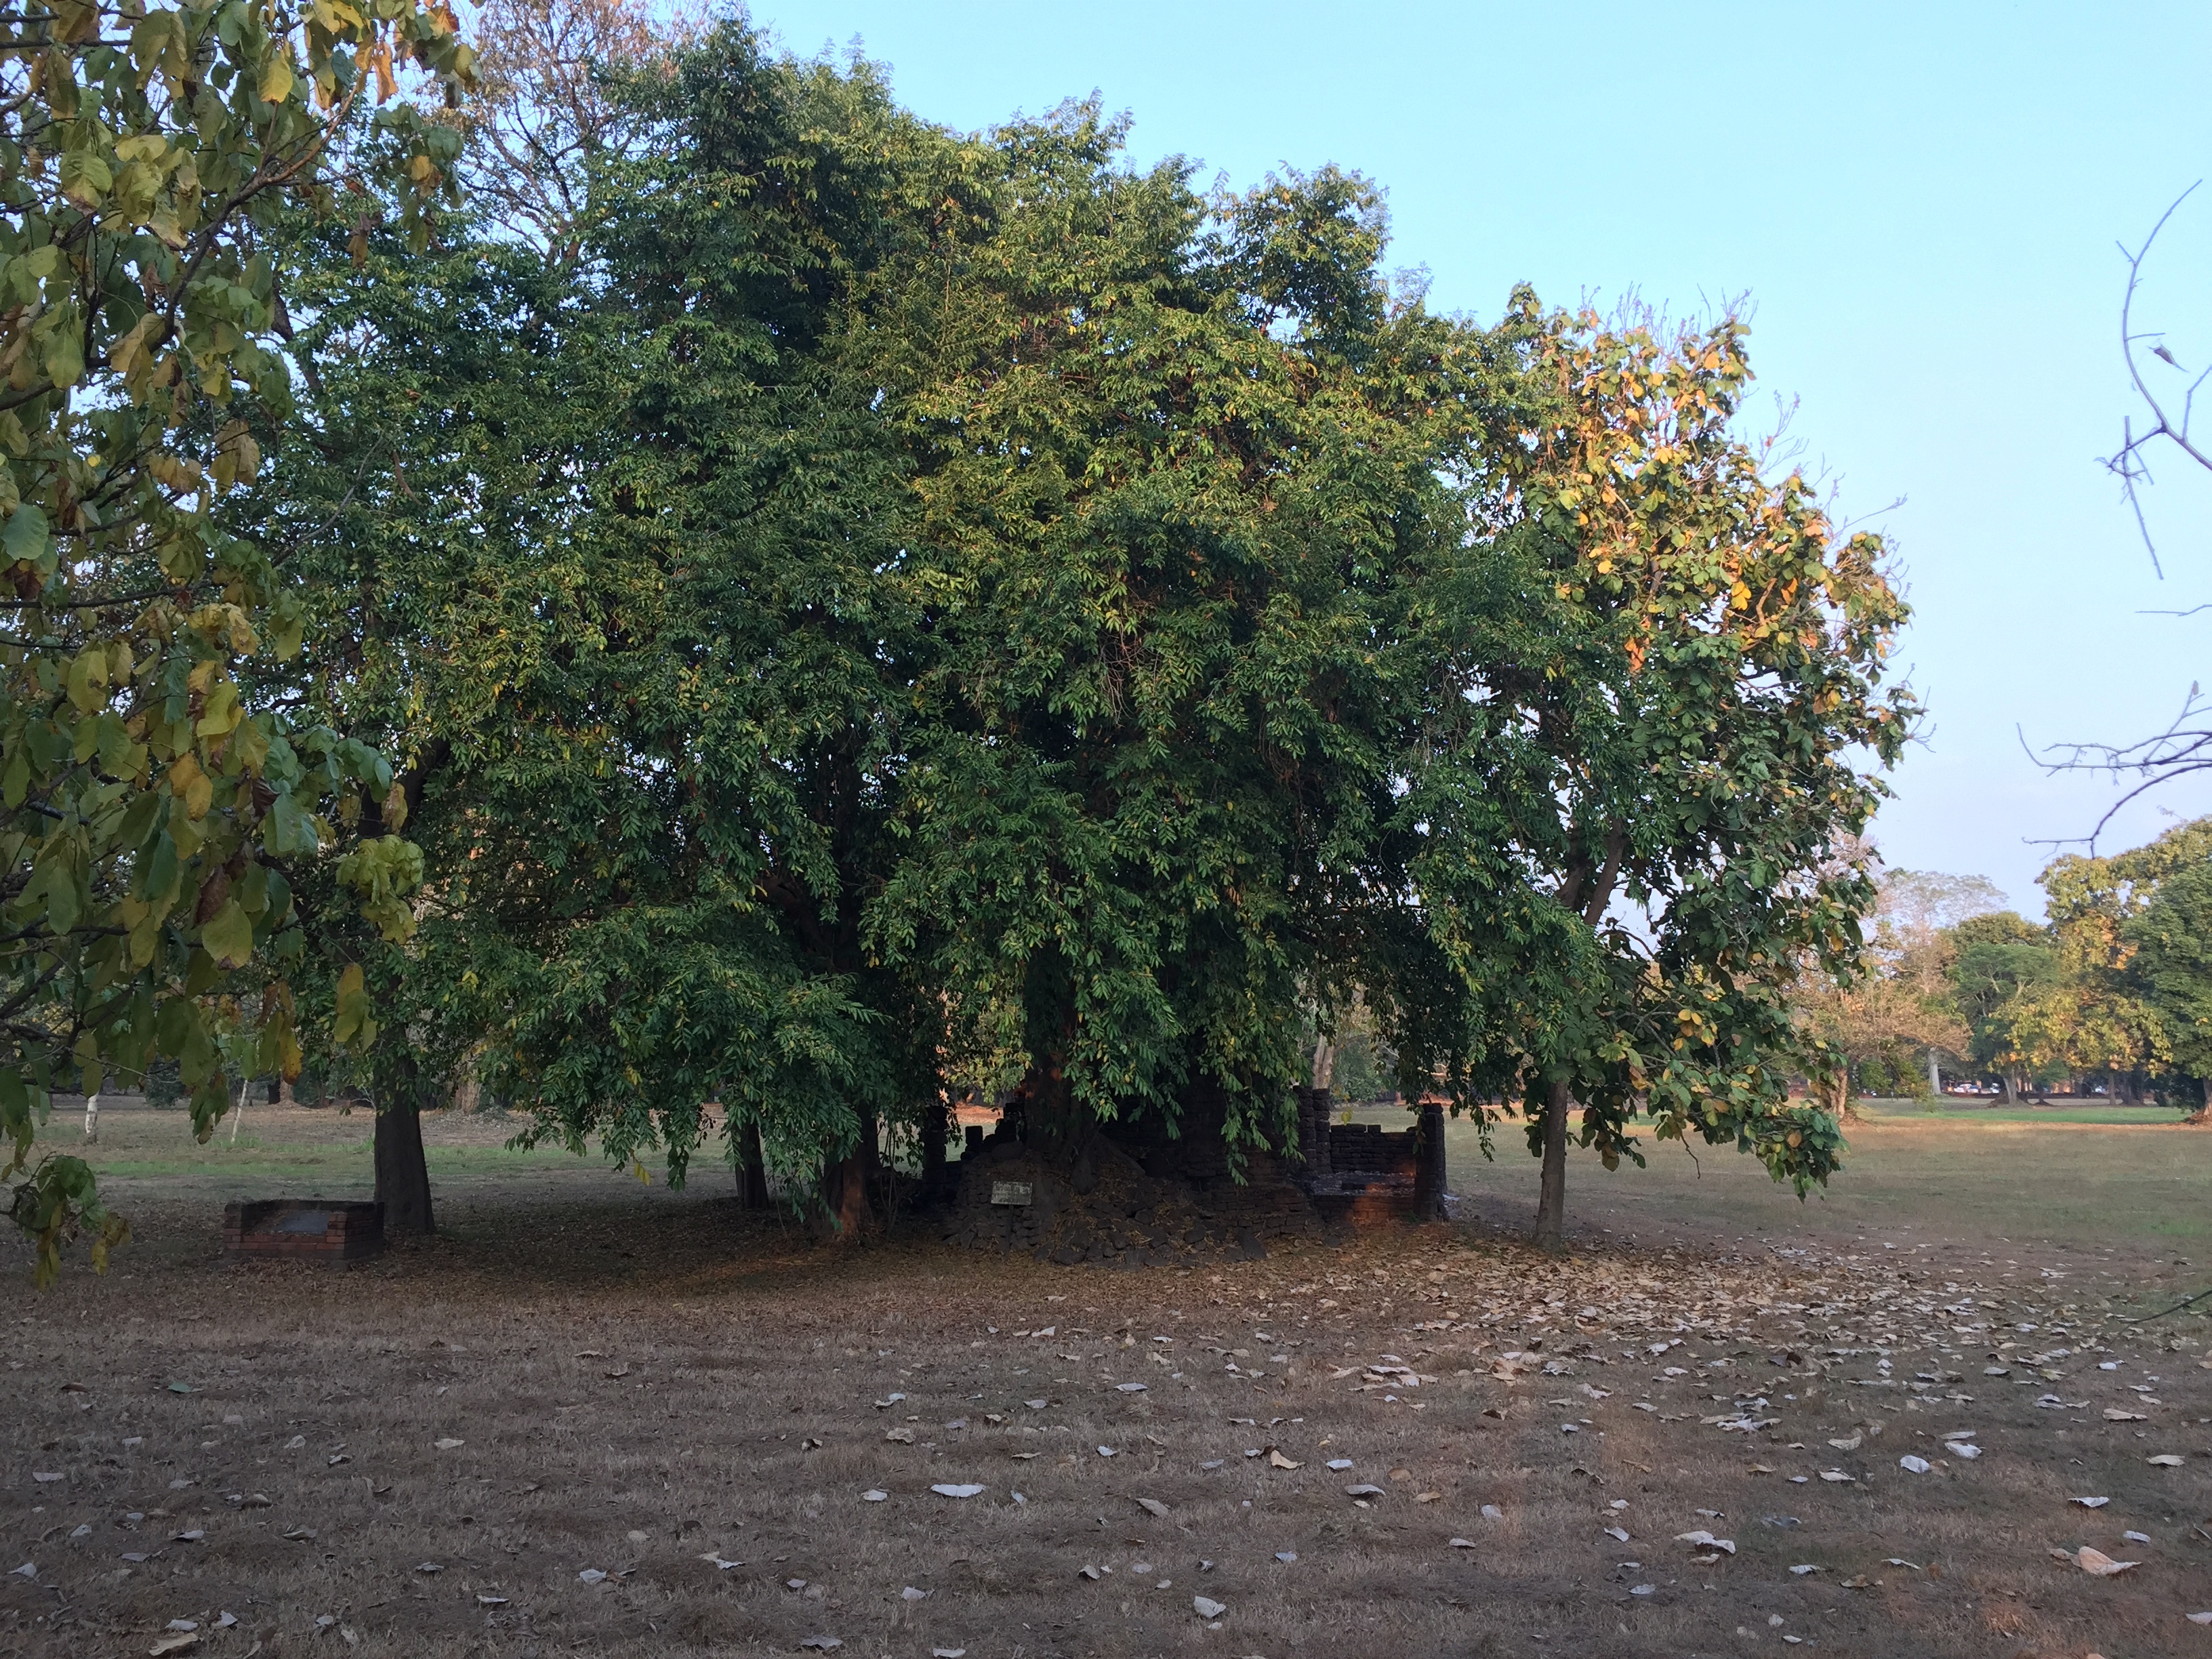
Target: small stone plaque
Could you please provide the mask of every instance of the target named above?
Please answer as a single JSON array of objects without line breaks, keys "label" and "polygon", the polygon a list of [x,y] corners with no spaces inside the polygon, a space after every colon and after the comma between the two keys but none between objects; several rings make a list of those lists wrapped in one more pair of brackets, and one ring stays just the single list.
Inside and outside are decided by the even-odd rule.
[{"label": "small stone plaque", "polygon": [[993,1183],[991,1201],[994,1205],[1029,1206],[1032,1203],[1032,1190],[1031,1182],[998,1181]]}]

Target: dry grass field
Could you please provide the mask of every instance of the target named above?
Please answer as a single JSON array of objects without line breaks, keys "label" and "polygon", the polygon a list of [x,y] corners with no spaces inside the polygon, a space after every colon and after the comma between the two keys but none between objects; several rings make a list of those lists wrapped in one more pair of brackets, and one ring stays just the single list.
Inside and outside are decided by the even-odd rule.
[{"label": "dry grass field", "polygon": [[[1187,1270],[1062,1269],[951,1250],[920,1236],[838,1248],[738,1212],[713,1170],[679,1194],[560,1153],[507,1152],[502,1121],[447,1117],[428,1125],[443,1232],[349,1273],[224,1261],[218,1231],[227,1197],[367,1194],[367,1118],[253,1107],[235,1146],[191,1146],[179,1114],[109,1109],[96,1157],[137,1235],[105,1279],[76,1268],[53,1294],[18,1293],[6,1352],[12,1430],[0,1459],[0,1655],[501,1655],[1149,1656],[1777,1655],[2212,1655],[2212,1379],[2200,1316],[2124,1323],[2203,1286],[2212,1136],[2155,1121],[2077,1123],[1893,1113],[1854,1130],[1854,1164],[1831,1196],[1801,1205],[1730,1152],[1571,1176],[1579,1242],[1556,1261],[1522,1249],[1534,1172],[1513,1145],[1492,1165],[1454,1144],[1458,1222]],[[2083,1571],[2081,1547],[2139,1565],[2110,1577]]]}]

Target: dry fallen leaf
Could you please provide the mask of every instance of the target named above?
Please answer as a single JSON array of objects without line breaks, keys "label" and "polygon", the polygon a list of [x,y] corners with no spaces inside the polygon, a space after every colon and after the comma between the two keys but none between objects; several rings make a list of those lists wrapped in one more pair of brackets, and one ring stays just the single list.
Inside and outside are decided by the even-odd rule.
[{"label": "dry fallen leaf", "polygon": [[2100,1509],[2107,1505],[2111,1500],[2108,1497],[2101,1496],[2094,1497],[2077,1497],[2069,1500],[2071,1504],[2091,1510]]},{"label": "dry fallen leaf", "polygon": [[1677,1534],[1676,1540],[1725,1553],[1730,1555],[1735,1554],[1736,1547],[1734,1540],[1717,1538],[1709,1531],[1700,1528]]},{"label": "dry fallen leaf", "polygon": [[1169,1506],[1158,1499],[1140,1497],[1134,1499],[1137,1505],[1156,1517],[1165,1517],[1169,1513]]},{"label": "dry fallen leaf", "polygon": [[2141,1564],[2132,1561],[2117,1561],[2090,1547],[2082,1546],[2073,1558],[2081,1571],[2093,1576],[2111,1577],[2127,1571]]},{"label": "dry fallen leaf", "polygon": [[1302,1466],[1299,1462],[1289,1459],[1274,1448],[1268,1448],[1267,1455],[1267,1461],[1270,1466],[1280,1469],[1295,1469]]},{"label": "dry fallen leaf", "polygon": [[948,1498],[964,1499],[979,1495],[987,1489],[981,1483],[941,1483],[931,1486],[932,1492]]},{"label": "dry fallen leaf", "polygon": [[2182,1456],[2172,1454],[2164,1454],[2149,1456],[2146,1461],[2151,1467],[2178,1468],[2182,1466],[2185,1461]]}]

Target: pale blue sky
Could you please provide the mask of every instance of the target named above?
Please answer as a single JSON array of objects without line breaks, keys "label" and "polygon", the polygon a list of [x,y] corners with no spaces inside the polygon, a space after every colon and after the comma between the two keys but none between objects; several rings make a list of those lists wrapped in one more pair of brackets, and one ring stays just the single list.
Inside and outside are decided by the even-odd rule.
[{"label": "pale blue sky", "polygon": [[[1662,5],[1121,3],[1108,7],[890,0],[760,0],[752,15],[796,52],[860,43],[919,113],[967,129],[1096,91],[1131,114],[1138,159],[1182,153],[1244,185],[1278,164],[1341,163],[1381,182],[1392,204],[1395,264],[1430,267],[1432,306],[1490,319],[1520,278],[1556,303],[1640,295],[1679,313],[1747,293],[1756,310],[1753,357],[1766,390],[1799,400],[1792,430],[1852,516],[1883,513],[1917,611],[1903,653],[1931,714],[1875,831],[1893,864],[1989,876],[2033,915],[2046,841],[2084,835],[2117,793],[2106,781],[2045,776],[2018,742],[2136,736],[2166,718],[2196,678],[2212,683],[2212,621],[2138,615],[2212,601],[2212,482],[2170,462],[2151,503],[2167,576],[2160,584],[2099,457],[2112,450],[2130,404],[2116,342],[2123,269],[2114,241],[2138,240],[2176,194],[2212,168],[2212,8],[2200,5]],[[2169,229],[2139,313],[2192,370],[2212,362],[2212,184]],[[2120,819],[2106,846],[2133,845],[2171,822],[2150,804]],[[2212,811],[2212,781],[2166,790],[2159,804],[2185,815]]]}]

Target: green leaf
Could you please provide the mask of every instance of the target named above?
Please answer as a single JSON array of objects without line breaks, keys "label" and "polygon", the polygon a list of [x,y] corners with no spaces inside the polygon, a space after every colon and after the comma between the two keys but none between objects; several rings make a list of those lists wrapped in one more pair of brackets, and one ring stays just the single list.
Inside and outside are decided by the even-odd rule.
[{"label": "green leaf", "polygon": [[0,547],[9,561],[34,564],[43,557],[50,543],[50,527],[46,514],[37,506],[27,501],[17,507],[7,520],[4,529],[0,529]]},{"label": "green leaf", "polygon": [[242,968],[252,954],[253,940],[252,921],[236,898],[229,898],[203,928],[201,940],[203,946],[222,966],[231,969]]}]

